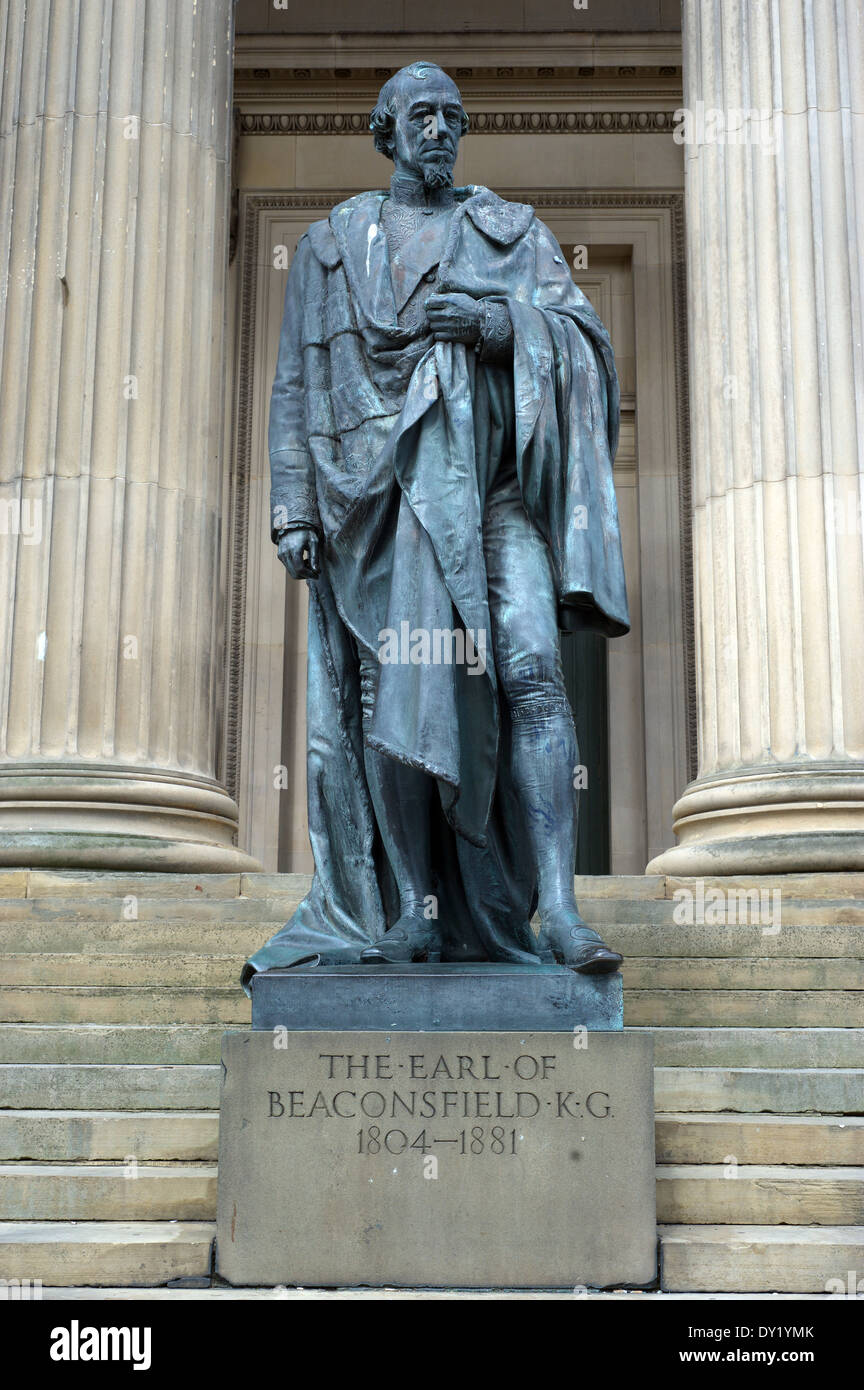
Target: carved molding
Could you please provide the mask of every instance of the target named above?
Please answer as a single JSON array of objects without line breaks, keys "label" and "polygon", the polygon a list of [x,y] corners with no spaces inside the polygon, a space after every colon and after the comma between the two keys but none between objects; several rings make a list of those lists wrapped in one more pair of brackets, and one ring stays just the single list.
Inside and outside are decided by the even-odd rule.
[{"label": "carved molding", "polygon": [[686,685],[687,775],[692,782],[698,774],[698,747],[693,544],[691,429],[690,423],[686,232],[683,195],[677,195],[672,211],[675,330],[675,354],[677,429],[679,460],[678,482],[681,549],[681,579],[683,642]]},{"label": "carved molding", "polygon": [[436,60],[458,77],[495,73],[509,66],[520,72],[530,70],[573,73],[604,72],[611,74],[633,67],[640,72],[670,68],[680,73],[682,62],[681,31],[616,33],[593,30],[561,29],[555,32],[532,31],[487,33],[469,30],[458,32],[354,32],[344,35],[334,44],[334,34],[302,34],[271,30],[265,34],[240,33],[235,36],[235,71],[238,79],[251,70],[309,72],[314,79],[323,74],[350,71],[381,80],[421,53],[434,54]]},{"label": "carved molding", "polygon": [[[240,742],[244,664],[244,633],[246,602],[246,560],[248,541],[249,477],[252,437],[253,356],[254,348],[256,304],[255,282],[259,223],[257,212],[253,217],[247,208],[243,229],[242,270],[237,365],[237,394],[230,482],[228,604],[225,656],[225,728],[222,775],[224,784],[236,803],[239,788]],[[239,225],[239,196],[236,220]]]},{"label": "carved molding", "polygon": [[[471,112],[469,135],[564,134],[671,134],[674,127],[673,112],[669,110],[641,111],[525,111]],[[369,135],[369,118],[368,113],[239,111],[236,116],[238,133],[244,135]]]}]

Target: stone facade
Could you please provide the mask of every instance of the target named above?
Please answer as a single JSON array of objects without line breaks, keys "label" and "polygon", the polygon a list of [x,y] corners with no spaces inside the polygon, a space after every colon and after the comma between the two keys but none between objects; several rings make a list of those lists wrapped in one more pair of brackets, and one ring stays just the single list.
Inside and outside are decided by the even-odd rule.
[{"label": "stone facade", "polygon": [[[625,387],[622,444],[615,469],[635,626],[609,653],[612,873],[577,883],[586,917],[625,953],[625,1024],[654,1034],[662,1289],[822,1293],[860,1264],[864,1238],[861,1096],[863,867],[864,703],[861,481],[864,400],[861,140],[864,8],[857,0],[682,0],[657,0],[604,0],[607,33],[560,1],[356,5],[334,0],[281,12],[266,0],[165,4],[8,0],[0,97],[0,576],[0,904],[6,954],[0,1000],[0,1145],[0,1278],[126,1286],[208,1275],[213,1230],[219,1035],[249,1017],[236,972],[250,949],[286,920],[309,884],[304,782],[304,590],[287,584],[266,538],[266,419],[286,270],[273,258],[339,198],[387,179],[364,125],[381,78],[423,49],[454,72],[474,121],[456,175],[533,202],[565,248],[589,248],[578,277],[611,329]],[[697,119],[692,145],[671,137],[681,104]],[[130,1152],[144,1165],[136,1184],[119,1177]],[[710,109],[739,114],[719,133]]]},{"label": "stone facade", "polygon": [[[137,869],[309,868],[303,770],[303,593],[286,587],[264,539],[264,425],[284,272],[272,258],[339,197],[385,181],[387,169],[365,133],[365,115],[384,70],[417,46],[400,3],[386,37],[358,21],[337,40],[262,2],[240,5],[232,51],[230,2],[122,18],[112,0],[84,9],[11,3],[4,42],[2,434],[3,576],[0,861]],[[857,653],[864,609],[860,480],[864,375],[861,340],[861,5],[791,0],[774,25],[767,4],[687,0],[683,10],[684,108],[741,112],[741,130],[697,134],[683,147],[671,137],[682,81],[674,5],[620,5],[619,34],[593,35],[582,12],[560,21],[537,5],[493,39],[478,16],[453,24],[437,6],[434,47],[462,83],[476,133],[466,140],[457,175],[533,201],[564,244],[589,247],[585,286],[609,316],[625,382],[624,446],[617,467],[635,630],[610,653],[612,871],[735,872],[860,867],[864,784],[864,669]],[[337,30],[342,9],[333,6],[314,23]]]}]

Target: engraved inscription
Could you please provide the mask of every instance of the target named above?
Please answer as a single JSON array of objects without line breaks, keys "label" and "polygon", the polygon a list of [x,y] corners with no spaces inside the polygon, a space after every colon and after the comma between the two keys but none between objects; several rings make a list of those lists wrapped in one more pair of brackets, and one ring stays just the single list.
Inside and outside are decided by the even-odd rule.
[{"label": "engraved inscription", "polygon": [[[412,1150],[426,1156],[439,1147],[458,1156],[515,1156],[525,1137],[524,1126],[539,1117],[562,1123],[604,1121],[615,1114],[610,1093],[596,1089],[581,1093],[556,1085],[557,1056],[522,1052],[497,1061],[489,1053],[321,1053],[317,1054],[317,1077],[303,1086],[267,1090],[264,1098],[266,1118],[284,1120],[323,1119],[361,1121],[360,1127],[352,1126],[354,1152],[364,1156],[399,1155]],[[458,1122],[484,1120],[491,1123],[463,1125]],[[514,1127],[500,1121],[518,1121]]]}]

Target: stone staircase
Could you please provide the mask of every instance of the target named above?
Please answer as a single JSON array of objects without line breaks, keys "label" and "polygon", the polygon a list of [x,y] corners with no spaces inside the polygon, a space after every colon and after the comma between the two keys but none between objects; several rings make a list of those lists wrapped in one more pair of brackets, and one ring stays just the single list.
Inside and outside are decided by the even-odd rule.
[{"label": "stone staircase", "polygon": [[[242,959],[288,918],[309,883],[298,875],[114,875],[21,870],[0,874],[0,1276],[69,1288],[209,1284],[215,1211],[220,1039],[226,1027],[249,1025],[249,1004],[235,984]],[[864,1280],[864,875],[838,874],[713,882],[724,890],[781,889],[781,925],[678,924],[675,891],[695,885],[660,877],[581,879],[578,885],[583,915],[625,953],[626,1025],[650,1030],[655,1037],[660,1287],[668,1292],[825,1292],[830,1280]]]}]

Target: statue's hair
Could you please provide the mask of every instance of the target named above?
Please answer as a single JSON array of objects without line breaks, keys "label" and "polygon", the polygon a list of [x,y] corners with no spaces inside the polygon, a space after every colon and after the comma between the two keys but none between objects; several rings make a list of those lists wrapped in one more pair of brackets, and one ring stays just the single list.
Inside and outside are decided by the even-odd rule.
[{"label": "statue's hair", "polygon": [[[442,73],[449,78],[448,74],[439,65],[423,61],[419,61],[402,68],[387,81],[380,90],[377,103],[371,115],[370,124],[376,150],[388,158],[393,159],[393,130],[397,113],[395,98],[396,86],[400,77],[407,74],[419,81],[425,80],[434,73]],[[465,134],[469,126],[469,118],[462,107],[461,122],[461,134]]]}]

